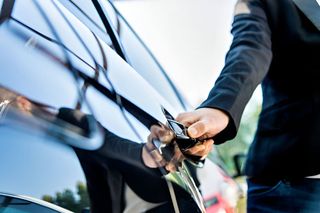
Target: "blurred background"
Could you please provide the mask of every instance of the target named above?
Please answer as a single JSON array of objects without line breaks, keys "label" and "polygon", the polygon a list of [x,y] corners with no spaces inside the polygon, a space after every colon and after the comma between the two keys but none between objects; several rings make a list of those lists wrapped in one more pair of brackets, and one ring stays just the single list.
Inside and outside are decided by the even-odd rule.
[{"label": "blurred background", "polygon": [[235,0],[228,0],[224,1],[218,0],[129,0],[127,1],[117,1],[116,5],[128,21],[155,55],[169,75],[192,105],[197,106],[201,101],[205,99],[224,63],[225,54],[231,42],[231,38],[230,29],[232,21],[232,16]]},{"label": "blurred background", "polygon": [[[224,59],[232,40],[232,36],[230,32],[233,19],[233,11],[236,0],[128,0],[126,1],[116,1],[115,3],[119,10],[154,54],[174,82],[191,105],[193,107],[197,107],[207,96],[215,81],[224,65]],[[235,174],[235,170],[233,158],[238,154],[245,154],[253,138],[261,103],[261,91],[258,87],[246,108],[237,137],[232,141],[216,147],[227,167],[228,172],[231,176]],[[215,178],[210,172],[210,162],[208,161],[206,168],[199,172],[204,186],[202,190],[205,195],[210,193],[210,183]]]}]

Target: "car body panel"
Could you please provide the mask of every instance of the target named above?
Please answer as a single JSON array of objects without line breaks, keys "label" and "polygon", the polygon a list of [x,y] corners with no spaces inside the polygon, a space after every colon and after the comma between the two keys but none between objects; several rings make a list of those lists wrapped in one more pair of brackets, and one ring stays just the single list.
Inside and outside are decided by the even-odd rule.
[{"label": "car body panel", "polygon": [[[12,14],[12,18],[0,23],[0,62],[2,69],[0,73],[0,86],[44,107],[51,113],[56,113],[63,107],[78,109],[87,114],[92,114],[99,124],[94,121],[93,126],[100,125],[117,135],[136,143],[146,142],[151,126],[159,123],[166,124],[166,119],[162,111],[162,107],[169,111],[174,117],[188,106],[154,57],[121,16],[115,11],[110,2],[99,1],[109,19],[114,28],[114,32],[107,31],[91,1],[72,1],[58,0],[46,1],[16,0]],[[73,211],[80,211],[58,202],[61,197],[69,198],[73,196],[74,201],[78,206],[85,207],[80,203],[78,183],[85,184],[86,180],[74,148],[85,150],[98,150],[103,142],[103,133],[96,131],[95,135],[85,136],[74,126],[59,120],[47,120],[40,117],[31,117],[19,111],[8,112],[0,122],[0,160],[0,170],[6,172],[0,174],[0,192],[28,196],[40,199],[50,198],[55,204]],[[128,58],[122,58],[114,47],[114,40],[108,35],[117,32],[117,38]],[[88,11],[80,11],[88,5]]]}]

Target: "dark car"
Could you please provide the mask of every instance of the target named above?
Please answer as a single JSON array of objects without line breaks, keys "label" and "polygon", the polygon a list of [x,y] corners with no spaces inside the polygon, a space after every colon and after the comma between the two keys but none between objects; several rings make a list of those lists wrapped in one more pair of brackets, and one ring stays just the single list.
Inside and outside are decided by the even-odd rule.
[{"label": "dark car", "polygon": [[[104,177],[106,171],[114,172],[112,168],[94,168],[95,164],[90,169],[85,168],[81,153],[92,153],[104,146],[105,133],[101,128],[111,132],[123,140],[135,144],[144,143],[150,133],[150,126],[167,122],[163,109],[175,116],[180,112],[190,109],[188,105],[150,52],[111,3],[107,1],[63,0],[5,0],[0,2],[1,7],[0,18],[0,93],[4,94],[0,102],[0,211],[9,212],[66,212],[62,208],[75,212],[102,212],[108,212],[113,208],[102,201],[109,198],[110,191],[102,181],[95,183],[95,177]],[[138,191],[132,190],[124,177],[121,189],[126,191],[119,195],[120,209],[111,211],[140,212],[159,205],[151,199],[142,199]],[[196,177],[194,167],[190,166],[192,174],[182,178],[180,173],[167,177],[174,183],[173,190],[181,191],[182,196],[190,197],[195,206],[202,207],[202,202],[190,176]],[[86,127],[58,116],[62,109],[76,110],[93,118],[86,120]],[[124,154],[118,157],[116,153],[108,153],[109,157],[122,165],[130,165],[128,170],[135,168],[135,162]],[[168,202],[172,202],[175,210],[173,194],[168,193]],[[136,177],[144,176],[144,169],[136,171]],[[141,186],[146,181],[141,178]],[[191,180],[191,184],[185,180]]]}]

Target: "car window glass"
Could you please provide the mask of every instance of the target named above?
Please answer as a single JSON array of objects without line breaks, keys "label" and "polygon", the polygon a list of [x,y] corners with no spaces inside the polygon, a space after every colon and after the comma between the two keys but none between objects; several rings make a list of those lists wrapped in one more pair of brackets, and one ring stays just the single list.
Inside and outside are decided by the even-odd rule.
[{"label": "car window glass", "polygon": [[137,39],[135,35],[128,27],[120,17],[120,33],[119,35],[124,48],[127,55],[131,64],[140,75],[146,80],[161,94],[176,107],[182,106],[177,96],[169,82],[162,72],[162,71],[154,60],[138,39]]},{"label": "car window glass", "polygon": [[55,211],[49,208],[33,203],[29,201],[20,199],[14,198],[8,196],[4,196],[0,195],[0,210],[1,212],[10,213],[57,213],[57,211]]},{"label": "car window glass", "polygon": [[92,31],[96,34],[105,42],[110,46],[112,47],[112,43],[108,33],[107,33],[104,25],[101,20],[101,19],[92,2],[92,1],[75,0],[69,1],[71,0],[59,0],[60,3],[66,8],[74,15],[84,24]]},{"label": "car window glass", "polygon": [[[99,91],[92,86],[89,86],[86,92],[87,101],[92,105],[94,115],[103,126],[121,137],[124,137],[136,141],[141,139],[146,140],[149,130],[146,129],[146,123],[142,123],[137,117],[142,116],[146,116],[148,120],[150,116],[157,121],[166,122],[165,118],[161,110],[161,106],[166,108],[175,116],[177,112],[168,101],[158,94],[156,90],[152,87],[127,64],[107,46],[105,48],[106,57],[108,58],[108,65],[107,70],[99,75],[100,83],[107,82],[105,86],[109,95],[113,95],[114,91],[121,96],[121,100],[117,102],[116,100],[109,97],[108,94],[103,94],[103,92]],[[125,102],[129,102],[142,111],[133,110],[128,113],[128,109],[124,107]],[[132,127],[138,131],[140,137],[136,136]],[[124,108],[122,112],[120,106]]]},{"label": "car window glass", "polygon": [[[119,37],[129,62],[132,67],[147,81],[164,97],[173,105],[179,109],[183,110],[182,105],[179,99],[177,94],[174,90],[168,79],[163,72],[156,60],[152,56],[148,50],[140,40],[134,32],[128,25],[121,16],[117,15],[117,19],[113,19],[112,24],[119,34]],[[113,11],[112,7],[108,1],[100,1],[104,8],[106,8],[106,11]]]},{"label": "car window glass", "polygon": [[[97,63],[99,63],[101,67],[103,63],[102,61],[102,57],[100,49],[98,44],[97,39],[91,31],[80,21],[71,13],[63,6],[58,2],[60,1],[55,1],[57,6],[60,8],[63,14],[68,20],[76,32],[77,36],[79,36],[82,41],[82,46],[86,45],[88,49],[87,52],[89,51],[95,59]],[[67,43],[69,42],[65,42],[68,47]],[[77,51],[75,50],[75,52],[79,52]]]},{"label": "car window glass", "polygon": [[[104,25],[103,24],[92,2],[92,1],[74,0],[67,0],[74,6],[76,6],[73,11],[77,8],[79,12],[83,13],[90,18],[90,20],[96,24],[100,29],[105,31]],[[65,5],[67,4],[66,0],[60,0],[60,2],[61,2]],[[68,7],[68,9],[70,8],[72,7]]]},{"label": "car window glass", "polygon": [[164,98],[144,79],[131,67],[110,48],[111,47],[105,46],[105,53],[108,60],[108,66],[105,75],[100,76],[106,76],[112,84],[112,88],[119,94],[130,101],[137,106],[146,112],[147,112],[155,118],[162,120],[164,119],[160,106],[161,105],[167,109],[174,114],[176,114],[175,108]]},{"label": "car window glass", "polygon": [[107,17],[110,22],[111,26],[112,24],[116,32],[119,32],[118,23],[118,16],[114,9],[113,8],[108,1],[108,0],[106,1],[102,0],[98,0],[104,10],[105,13]]}]

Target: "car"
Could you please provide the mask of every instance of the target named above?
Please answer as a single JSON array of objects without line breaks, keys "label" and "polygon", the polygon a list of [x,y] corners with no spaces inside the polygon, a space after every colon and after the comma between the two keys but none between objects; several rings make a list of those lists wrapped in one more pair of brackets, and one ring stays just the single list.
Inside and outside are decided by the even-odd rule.
[{"label": "car", "polygon": [[72,212],[55,205],[51,204],[42,200],[37,199],[26,196],[16,195],[7,194],[3,193],[0,193],[0,198],[1,208],[6,210],[6,212],[55,212],[70,213]]},{"label": "car", "polygon": [[[111,2],[96,0],[89,1],[61,0],[42,1],[33,0],[0,1],[1,8],[0,19],[0,47],[1,51],[0,62],[0,94],[2,98],[0,102],[0,171],[0,210],[30,212],[89,212],[108,212],[111,208],[95,199],[108,198],[109,190],[103,187],[103,181],[93,185],[88,184],[88,179],[97,176],[85,170],[78,152],[90,152],[100,149],[103,145],[104,134],[99,127],[100,126],[130,142],[143,143],[150,133],[150,127],[160,122],[166,124],[166,118],[163,109],[175,116],[181,111],[190,110],[190,106],[179,92],[155,58]],[[93,116],[94,120],[88,120],[89,135],[80,125],[56,117],[62,108],[74,109]],[[193,190],[197,190],[178,181],[179,175],[170,178],[178,185],[189,191],[195,203],[201,208],[202,201]],[[143,202],[133,189],[133,198],[126,198],[127,204]],[[134,211],[132,205],[123,205],[119,211]],[[92,191],[88,194],[90,187],[98,187],[100,192]],[[29,208],[34,205],[41,210]],[[126,160],[127,155],[121,157]],[[188,180],[192,180],[188,173]],[[101,167],[99,171],[105,171]],[[125,185],[126,189],[131,188]]]}]

